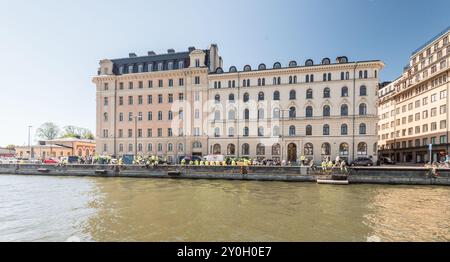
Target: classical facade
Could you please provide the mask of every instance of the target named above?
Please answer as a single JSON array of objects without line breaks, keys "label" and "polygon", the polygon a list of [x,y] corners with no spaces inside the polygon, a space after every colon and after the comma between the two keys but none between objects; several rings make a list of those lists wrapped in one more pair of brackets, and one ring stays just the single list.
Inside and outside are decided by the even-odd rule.
[{"label": "classical facade", "polygon": [[98,74],[93,80],[97,89],[97,152],[119,156],[124,154],[155,155],[167,157],[169,161],[176,162],[180,156],[218,154],[237,157],[245,156],[252,158],[297,161],[301,154],[318,162],[325,157],[333,159],[337,156],[350,160],[360,156],[377,158],[377,140],[376,132],[377,110],[376,104],[380,70],[385,65],[379,60],[351,62],[345,57],[338,57],[335,62],[326,57],[317,65],[310,59],[303,64],[292,61],[285,66],[278,62],[269,67],[262,63],[254,70],[248,65],[239,71],[234,65],[225,71],[216,44],[205,50],[190,48],[188,52],[175,53],[172,49],[166,54],[157,55],[150,51],[148,56],[138,57],[132,54],[126,59],[102,60]]},{"label": "classical facade", "polygon": [[380,154],[400,162],[422,163],[430,160],[429,148],[431,143],[432,161],[444,160],[448,153],[449,145],[448,137],[449,133],[448,125],[449,119],[448,103],[449,81],[449,64],[450,50],[449,39],[450,27],[449,27],[412,53],[409,63],[404,69],[403,74],[391,83],[385,86],[379,90],[379,97],[378,110],[379,116],[378,133]]}]

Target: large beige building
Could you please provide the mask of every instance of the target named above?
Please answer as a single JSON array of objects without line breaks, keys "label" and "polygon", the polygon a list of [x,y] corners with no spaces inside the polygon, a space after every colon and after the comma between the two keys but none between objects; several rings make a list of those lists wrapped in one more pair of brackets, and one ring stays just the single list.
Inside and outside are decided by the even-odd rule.
[{"label": "large beige building", "polygon": [[444,160],[448,153],[449,145],[448,137],[449,131],[448,126],[449,120],[448,101],[449,83],[449,62],[450,52],[449,37],[450,27],[413,52],[410,58],[409,64],[405,67],[402,75],[391,83],[385,86],[379,90],[379,101],[378,110],[379,118],[378,131],[380,152],[383,156],[390,157],[400,162],[422,163],[430,160],[429,145],[432,145],[433,161]]},{"label": "large beige building", "polygon": [[338,57],[335,62],[326,57],[317,65],[309,58],[302,66],[293,61],[284,66],[277,61],[271,68],[262,63],[254,70],[248,65],[239,71],[234,65],[225,71],[216,44],[205,50],[190,48],[188,52],[175,53],[173,49],[160,56],[151,51],[147,56],[136,57],[135,53],[124,59],[101,60],[98,74],[93,80],[97,89],[97,152],[112,155],[134,154],[143,155],[159,155],[175,162],[180,156],[218,154],[237,157],[246,156],[253,158],[297,161],[301,154],[318,162],[325,157],[333,159],[337,156],[350,160],[360,156],[377,158],[377,136],[376,132],[377,110],[376,104],[380,70],[385,65],[379,60],[351,62],[345,57]]}]

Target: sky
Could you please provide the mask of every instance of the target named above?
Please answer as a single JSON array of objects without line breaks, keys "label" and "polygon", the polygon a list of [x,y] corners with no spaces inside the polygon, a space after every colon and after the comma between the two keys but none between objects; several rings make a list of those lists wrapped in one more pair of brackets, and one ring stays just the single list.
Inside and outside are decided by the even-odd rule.
[{"label": "sky", "polygon": [[450,0],[276,0],[271,1],[253,0],[200,1],[178,0],[153,1],[149,0],[72,0],[28,0],[0,0],[0,147],[11,144],[24,145],[28,143],[28,125],[32,126],[33,141],[37,141],[35,130],[45,122],[54,122],[60,127],[72,125],[88,128],[95,132],[95,87],[91,79],[96,73],[100,59],[127,57],[131,51],[141,56],[152,50],[158,53],[165,53],[170,48],[183,52],[190,46],[205,49],[212,43],[217,43],[226,69],[233,65],[242,68],[246,63],[256,67],[260,62],[272,66],[277,60],[285,65],[292,59],[301,64],[310,57],[316,62],[326,57],[348,56],[350,61],[380,59],[387,65],[381,73],[381,81],[393,80],[401,74],[403,66],[407,64],[411,52],[450,25]]}]

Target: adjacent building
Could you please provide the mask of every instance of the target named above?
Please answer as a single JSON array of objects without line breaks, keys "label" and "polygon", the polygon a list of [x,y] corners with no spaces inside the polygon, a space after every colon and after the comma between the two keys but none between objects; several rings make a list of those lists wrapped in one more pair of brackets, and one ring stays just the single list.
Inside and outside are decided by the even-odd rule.
[{"label": "adjacent building", "polygon": [[96,145],[94,140],[83,139],[73,138],[62,138],[58,139],[41,141],[36,145],[28,146],[15,146],[16,157],[21,158],[33,158],[38,159],[57,158],[71,156],[78,156],[87,158],[96,155]]},{"label": "adjacent building", "polygon": [[190,49],[186,52],[176,52],[170,48],[165,55],[149,52],[147,56],[137,56],[132,53],[125,59],[101,60],[98,75],[93,78],[97,91],[97,126],[96,137],[98,153],[120,156],[126,154],[166,156],[169,161],[177,162],[181,156],[217,154],[235,157],[296,161],[303,155],[318,162],[325,158],[333,159],[339,156],[350,161],[357,157],[377,157],[377,103],[379,74],[384,65],[380,60],[352,62],[345,56],[337,57],[335,61],[325,57],[319,64],[310,59],[301,64],[291,60],[286,66],[278,62],[269,67],[262,63],[254,70],[249,64],[239,71],[235,65],[224,71],[222,59],[219,55],[217,45],[212,44],[207,50]]},{"label": "adjacent building", "polygon": [[449,100],[448,96],[449,90],[449,67],[450,47],[449,42],[450,26],[411,54],[409,64],[405,66],[403,74],[391,83],[383,87],[379,91],[378,112],[379,116],[378,131],[379,147],[381,156],[389,157],[399,162],[422,163],[430,160],[430,146],[431,144],[432,160],[437,161],[444,160],[449,151],[449,130],[448,126],[449,120]]}]

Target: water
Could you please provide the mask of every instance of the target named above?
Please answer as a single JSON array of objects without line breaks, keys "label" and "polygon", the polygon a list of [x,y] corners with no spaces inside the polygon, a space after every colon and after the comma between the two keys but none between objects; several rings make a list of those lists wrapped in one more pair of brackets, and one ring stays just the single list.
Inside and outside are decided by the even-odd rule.
[{"label": "water", "polygon": [[450,241],[450,187],[441,187],[366,185],[334,186],[303,183],[187,180],[109,178],[42,177],[0,175],[0,241],[199,241]]}]

